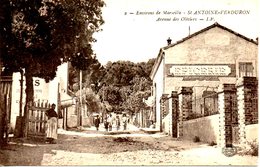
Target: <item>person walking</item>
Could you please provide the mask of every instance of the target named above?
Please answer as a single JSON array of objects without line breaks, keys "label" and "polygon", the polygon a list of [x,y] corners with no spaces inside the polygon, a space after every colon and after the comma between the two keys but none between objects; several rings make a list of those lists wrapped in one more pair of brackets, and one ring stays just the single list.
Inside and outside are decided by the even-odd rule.
[{"label": "person walking", "polygon": [[118,114],[116,117],[116,124],[117,132],[120,128],[120,120]]},{"label": "person walking", "polygon": [[55,110],[56,105],[53,103],[51,106],[51,108],[45,112],[46,115],[48,119],[47,122],[46,138],[46,142],[51,143],[49,144],[53,144],[57,143],[54,141],[57,140],[58,135],[57,135],[58,117],[58,116]]},{"label": "person walking", "polygon": [[108,128],[109,124],[107,120],[107,118],[105,118],[104,121],[104,126],[106,131],[108,131]]},{"label": "person walking", "polygon": [[113,122],[112,118],[112,114],[110,114],[107,119],[109,131],[112,131],[112,120]]},{"label": "person walking", "polygon": [[127,128],[127,124],[128,120],[127,119],[126,114],[123,114],[122,120],[124,129],[125,131]]},{"label": "person walking", "polygon": [[97,132],[99,129],[100,119],[98,114],[94,119],[94,125],[95,125]]}]

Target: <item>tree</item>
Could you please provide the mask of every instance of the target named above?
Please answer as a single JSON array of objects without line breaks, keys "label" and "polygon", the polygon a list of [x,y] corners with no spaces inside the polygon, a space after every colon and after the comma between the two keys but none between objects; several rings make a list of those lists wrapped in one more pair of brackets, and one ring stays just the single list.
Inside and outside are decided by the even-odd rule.
[{"label": "tree", "polygon": [[150,89],[152,83],[149,77],[155,59],[151,59],[147,62],[135,63],[128,61],[108,62],[105,67],[107,72],[105,74],[102,81],[105,85],[101,84],[103,87],[100,89],[99,94],[102,99],[105,99],[112,106],[114,110],[137,112],[141,108],[145,107],[145,104],[143,103],[143,99],[148,97],[151,94]]},{"label": "tree", "polygon": [[151,92],[150,88],[152,84],[151,80],[146,78],[147,77],[142,77],[136,76],[132,81],[132,89],[133,91],[129,94],[128,98],[124,101],[124,108],[126,108],[128,110],[134,112],[132,113],[140,111],[140,109],[147,107],[143,100],[148,98],[151,94]]},{"label": "tree", "polygon": [[153,67],[154,63],[156,59],[155,58],[151,58],[153,59],[150,59],[146,62],[142,62],[138,63],[139,67],[140,65],[143,70],[145,74],[144,77],[149,77],[150,74]]},{"label": "tree", "polygon": [[[82,83],[83,81],[83,87],[89,88],[92,87],[96,94],[97,93],[101,87],[100,82],[105,74],[106,72],[106,70],[100,63],[96,58],[95,56],[88,62],[91,62],[90,65],[86,66],[87,67],[86,69],[82,71],[83,78]],[[77,69],[70,65],[69,68],[69,89],[74,92],[77,92],[79,89],[79,69]]]},{"label": "tree", "polygon": [[[57,1],[47,0],[3,0],[4,5],[0,7],[0,11],[7,11],[5,17],[3,28],[4,32],[1,30],[1,36],[5,35],[2,49],[4,66],[14,71],[19,71],[22,67],[25,71],[26,85],[26,103],[33,101],[33,77],[37,77],[44,78],[47,82],[55,78],[57,67],[65,61],[71,61],[80,69],[85,67],[89,57],[92,53],[91,43],[96,40],[92,37],[93,33],[99,30],[100,25],[104,23],[101,13],[101,9],[104,5],[103,0],[61,0]],[[26,118],[27,114],[25,109],[24,117]],[[83,60],[85,61],[78,61],[78,59]]]},{"label": "tree", "polygon": [[102,102],[101,104],[99,96],[94,92],[94,91],[89,88],[85,88],[83,91],[83,104],[86,104],[88,107],[88,112],[91,113],[98,112],[102,110]]}]

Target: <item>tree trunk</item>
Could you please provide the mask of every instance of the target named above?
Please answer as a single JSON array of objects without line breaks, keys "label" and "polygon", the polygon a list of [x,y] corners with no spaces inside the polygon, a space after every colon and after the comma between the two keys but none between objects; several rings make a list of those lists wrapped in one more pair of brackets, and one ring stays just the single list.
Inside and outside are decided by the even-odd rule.
[{"label": "tree trunk", "polygon": [[4,142],[4,111],[5,113],[4,108],[4,99],[2,95],[0,95],[0,147]]},{"label": "tree trunk", "polygon": [[34,97],[33,82],[33,76],[30,68],[25,68],[25,73],[26,89],[25,88],[26,96],[26,103],[24,107],[23,125],[23,129],[22,127],[23,133],[23,137],[27,137],[28,121],[28,110],[27,108],[29,103],[32,102],[33,102]]}]

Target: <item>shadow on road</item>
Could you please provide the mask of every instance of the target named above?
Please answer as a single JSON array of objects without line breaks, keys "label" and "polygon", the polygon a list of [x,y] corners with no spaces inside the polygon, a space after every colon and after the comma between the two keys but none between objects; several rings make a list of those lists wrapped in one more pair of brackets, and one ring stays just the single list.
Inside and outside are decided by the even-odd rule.
[{"label": "shadow on road", "polygon": [[22,139],[11,139],[11,141],[6,145],[0,148],[0,165],[9,166],[16,166],[41,165],[41,162],[46,148],[39,146],[38,142],[29,142]]},{"label": "shadow on road", "polygon": [[[145,150],[158,150],[169,151],[174,150],[179,152],[180,148],[167,146],[160,142],[158,142],[158,138],[153,138],[148,136],[144,137],[131,137],[131,135],[126,137],[122,136],[121,137],[110,135],[105,135],[97,137],[85,137],[73,135],[59,134],[58,139],[56,144],[47,144],[41,140],[23,139],[19,139],[11,138],[8,145],[0,149],[0,165],[9,166],[9,165],[14,166],[29,166],[33,165],[37,166],[42,164],[41,163],[44,158],[44,154],[55,154],[55,151],[59,150],[59,151],[79,153],[104,154],[108,154],[124,152],[131,152]],[[95,132],[89,132],[91,135]],[[80,132],[83,133],[88,133],[88,132]],[[99,131],[97,134],[101,134]]]}]

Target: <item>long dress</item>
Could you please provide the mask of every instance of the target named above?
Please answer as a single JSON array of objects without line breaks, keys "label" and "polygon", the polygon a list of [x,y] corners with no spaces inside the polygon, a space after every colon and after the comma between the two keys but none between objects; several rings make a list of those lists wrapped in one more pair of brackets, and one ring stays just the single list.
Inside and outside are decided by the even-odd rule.
[{"label": "long dress", "polygon": [[55,117],[51,117],[51,118],[47,120],[47,124],[46,137],[48,138],[57,139],[57,118]]},{"label": "long dress", "polygon": [[112,117],[109,116],[107,120],[109,129],[109,131],[112,131]]}]

